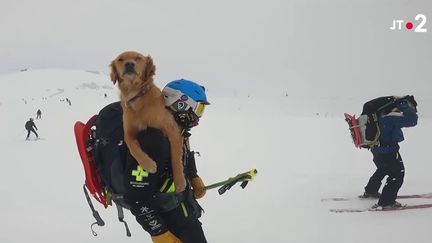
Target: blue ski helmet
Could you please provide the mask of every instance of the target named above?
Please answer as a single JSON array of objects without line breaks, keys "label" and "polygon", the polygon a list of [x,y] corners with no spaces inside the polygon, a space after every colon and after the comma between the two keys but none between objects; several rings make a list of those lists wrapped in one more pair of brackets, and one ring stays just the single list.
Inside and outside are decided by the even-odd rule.
[{"label": "blue ski helmet", "polygon": [[162,90],[165,100],[165,105],[171,109],[174,113],[176,119],[178,123],[184,127],[189,128],[197,125],[199,119],[202,115],[204,111],[205,106],[210,104],[207,99],[204,87],[190,80],[181,79],[169,82]]},{"label": "blue ski helmet", "polygon": [[197,102],[201,102],[207,105],[211,104],[207,101],[207,98],[205,92],[205,87],[198,84],[192,81],[183,79],[179,79],[181,80],[175,80],[170,82],[165,86],[164,91],[166,87],[179,91],[183,94],[187,96],[191,99]]}]

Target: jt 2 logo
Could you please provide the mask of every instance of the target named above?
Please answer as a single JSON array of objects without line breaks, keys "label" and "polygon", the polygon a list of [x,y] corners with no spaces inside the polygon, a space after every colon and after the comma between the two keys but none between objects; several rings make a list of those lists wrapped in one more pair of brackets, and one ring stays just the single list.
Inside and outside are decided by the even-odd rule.
[{"label": "jt 2 logo", "polygon": [[[415,17],[415,21],[419,22],[418,23],[415,28],[414,31],[414,32],[423,33],[427,32],[427,29],[423,27],[426,23],[427,19],[425,15],[421,14],[417,14]],[[414,28],[414,23],[409,21],[399,20],[393,20],[393,24],[391,28],[390,26],[390,30],[401,30],[403,29],[402,25],[405,21],[405,28],[408,30],[410,30]]]}]

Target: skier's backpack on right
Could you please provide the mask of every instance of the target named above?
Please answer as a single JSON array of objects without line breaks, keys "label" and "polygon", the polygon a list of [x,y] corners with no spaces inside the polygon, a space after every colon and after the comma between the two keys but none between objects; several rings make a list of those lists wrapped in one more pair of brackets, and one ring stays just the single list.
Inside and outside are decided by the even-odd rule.
[{"label": "skier's backpack on right", "polygon": [[88,192],[100,203],[106,208],[114,202],[117,208],[119,221],[124,223],[127,236],[131,235],[127,224],[124,220],[123,208],[130,208],[124,201],[123,196],[125,190],[123,182],[123,174],[127,153],[127,149],[123,141],[122,110],[119,102],[115,102],[103,108],[98,115],[95,115],[85,124],[79,121],[75,123],[74,130],[79,153],[84,167],[85,175],[85,183],[83,187],[86,198],[96,222],[91,225],[92,232],[96,237],[96,233],[92,228],[95,224],[102,226],[105,224],[94,207],[89,196]]},{"label": "skier's backpack on right", "polygon": [[374,99],[367,102],[363,105],[363,109],[361,115],[357,118],[353,115],[348,114],[344,112],[345,121],[348,123],[350,132],[354,143],[357,148],[365,148],[369,149],[380,145],[380,136],[381,134],[378,121],[379,117],[392,111],[399,103],[399,101],[404,100],[411,96],[398,97],[394,96],[386,96]]}]

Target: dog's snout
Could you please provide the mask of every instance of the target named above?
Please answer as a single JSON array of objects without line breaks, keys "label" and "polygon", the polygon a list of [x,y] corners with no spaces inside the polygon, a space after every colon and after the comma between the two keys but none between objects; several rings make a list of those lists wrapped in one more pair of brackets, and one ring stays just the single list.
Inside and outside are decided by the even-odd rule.
[{"label": "dog's snout", "polygon": [[132,62],[129,62],[125,63],[125,68],[134,68],[135,64]]},{"label": "dog's snout", "polygon": [[135,73],[135,64],[132,62],[126,62],[125,65],[125,73]]}]

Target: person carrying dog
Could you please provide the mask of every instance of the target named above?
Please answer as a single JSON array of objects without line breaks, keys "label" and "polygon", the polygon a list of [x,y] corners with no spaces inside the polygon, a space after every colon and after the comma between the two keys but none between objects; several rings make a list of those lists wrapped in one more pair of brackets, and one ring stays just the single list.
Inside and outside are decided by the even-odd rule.
[{"label": "person carrying dog", "polygon": [[202,198],[205,194],[203,181],[198,175],[194,156],[195,152],[190,150],[189,143],[190,129],[198,125],[199,120],[204,111],[204,107],[210,104],[207,100],[204,87],[192,81],[182,79],[168,83],[162,91],[165,98],[165,105],[172,113],[182,132],[183,142],[183,155],[184,171],[187,182],[186,189],[180,193],[175,192],[175,186],[173,180],[170,153],[170,144],[167,137],[160,131],[149,127],[138,135],[138,139],[141,147],[157,164],[157,173],[149,173],[141,168],[132,155],[128,155],[124,177],[126,190],[124,197],[137,221],[150,235],[154,243],[207,243],[199,218],[201,216],[202,210],[196,199]]},{"label": "person carrying dog", "polygon": [[[403,142],[404,138],[401,128],[416,126],[418,118],[417,111],[417,103],[413,96],[407,96],[402,99],[396,99],[393,108],[385,112],[379,116],[378,121],[381,134],[379,146],[371,148],[373,156],[373,161],[377,168],[367,183],[363,197],[368,198],[379,198],[379,202],[372,207],[376,208],[378,207],[387,208],[397,208],[402,206],[396,199],[399,190],[403,184],[405,172],[403,160],[399,152],[399,142]],[[388,176],[386,183],[382,190],[382,194],[378,193],[381,186],[381,182],[385,176]]]},{"label": "person carrying dog", "polygon": [[33,132],[36,136],[38,139],[39,137],[36,131],[35,130],[35,129],[38,130],[33,120],[33,118],[30,118],[25,124],[25,128],[27,131],[26,141],[27,139],[28,141],[30,134],[30,132]]}]

